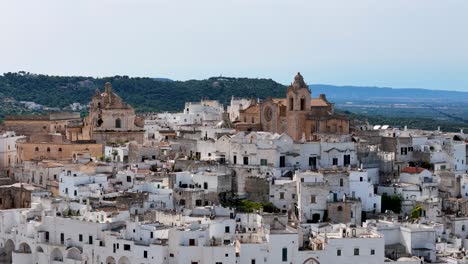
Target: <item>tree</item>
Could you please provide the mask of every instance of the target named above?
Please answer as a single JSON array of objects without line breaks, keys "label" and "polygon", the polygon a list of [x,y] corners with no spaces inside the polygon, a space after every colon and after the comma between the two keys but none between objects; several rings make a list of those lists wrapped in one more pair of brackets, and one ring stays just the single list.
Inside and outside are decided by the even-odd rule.
[{"label": "tree", "polygon": [[399,195],[395,195],[389,196],[385,194],[382,197],[382,211],[383,213],[387,211],[387,210],[391,210],[392,212],[397,213],[397,214],[401,212],[402,204],[402,199]]}]

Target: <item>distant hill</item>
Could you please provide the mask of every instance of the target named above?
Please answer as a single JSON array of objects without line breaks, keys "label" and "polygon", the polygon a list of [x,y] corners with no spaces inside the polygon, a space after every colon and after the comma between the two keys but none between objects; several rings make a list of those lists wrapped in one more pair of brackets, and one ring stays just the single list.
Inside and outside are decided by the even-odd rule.
[{"label": "distant hill", "polygon": [[421,102],[442,101],[464,101],[468,102],[468,92],[434,90],[409,88],[392,88],[370,87],[344,86],[338,86],[318,84],[312,84],[308,86],[312,89],[313,96],[317,96],[322,93],[326,94],[329,99],[336,101],[361,101],[365,100],[370,101],[388,101],[388,100],[400,102]]}]

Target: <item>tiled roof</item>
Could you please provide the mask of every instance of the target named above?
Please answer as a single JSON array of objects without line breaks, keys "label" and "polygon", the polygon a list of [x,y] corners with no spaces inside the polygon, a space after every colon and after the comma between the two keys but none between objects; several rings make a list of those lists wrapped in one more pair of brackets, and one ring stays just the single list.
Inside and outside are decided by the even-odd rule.
[{"label": "tiled roof", "polygon": [[402,169],[401,172],[406,173],[414,174],[423,172],[426,169],[419,167],[406,167]]}]

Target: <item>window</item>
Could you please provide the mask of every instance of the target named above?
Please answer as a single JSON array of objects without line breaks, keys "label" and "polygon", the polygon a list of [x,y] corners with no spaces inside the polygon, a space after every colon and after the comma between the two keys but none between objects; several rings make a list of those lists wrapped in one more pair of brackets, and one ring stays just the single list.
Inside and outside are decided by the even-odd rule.
[{"label": "window", "polygon": [[124,244],[124,251],[130,251],[131,247],[130,244]]},{"label": "window", "polygon": [[462,229],[461,227],[462,231],[465,231],[465,225],[462,225]]},{"label": "window", "polygon": [[267,159],[261,159],[260,161],[260,165],[263,166],[267,166]]},{"label": "window", "polygon": [[402,147],[401,150],[401,155],[407,155],[407,148],[406,147]]},{"label": "window", "polygon": [[289,110],[293,110],[294,99],[292,97],[290,98],[289,99]]},{"label": "window", "polygon": [[354,251],[354,255],[357,256],[359,255],[359,248],[355,248]]},{"label": "window", "polygon": [[61,152],[62,152],[62,148],[59,148],[58,151]]},{"label": "window", "polygon": [[302,98],[300,100],[300,110],[303,111],[305,110],[305,100],[306,99]]},{"label": "window", "polygon": [[314,169],[316,168],[317,162],[317,157],[309,157],[309,166],[313,168]]},{"label": "window", "polygon": [[249,163],[248,157],[244,156],[246,157],[243,157],[243,163],[244,165],[248,165]]},{"label": "window", "polygon": [[341,256],[341,249],[337,249],[337,256]]},{"label": "window", "polygon": [[153,232],[150,232],[150,238],[153,238],[154,237]]},{"label": "window", "polygon": [[203,184],[205,190],[208,189],[208,183],[206,182],[204,182],[204,186]]},{"label": "window", "polygon": [[343,207],[342,206],[338,206],[337,209],[337,211],[343,211]]},{"label": "window", "polygon": [[315,195],[311,195],[310,199],[310,203],[316,203],[316,196]]},{"label": "window", "polygon": [[251,259],[251,264],[256,264],[256,260],[255,259]]},{"label": "window", "polygon": [[202,206],[202,200],[198,199],[196,201],[196,206]]},{"label": "window", "polygon": [[293,194],[291,195],[292,199],[296,199],[296,194]]},{"label": "window", "polygon": [[189,246],[195,246],[195,239],[189,239]]},{"label": "window", "polygon": [[346,166],[350,165],[350,155],[344,155],[344,163],[343,161],[344,166]]},{"label": "window", "polygon": [[121,121],[118,117],[115,121],[115,128],[121,128]]},{"label": "window", "polygon": [[127,182],[132,182],[131,176],[127,176]]},{"label": "window", "polygon": [[372,249],[371,248],[370,255],[375,255],[375,251],[376,250]]},{"label": "window", "polygon": [[360,180],[361,183],[363,181],[363,177],[360,177],[359,181]]},{"label": "window", "polygon": [[342,179],[341,177],[339,183],[340,187],[343,187],[344,183],[343,177]]},{"label": "window", "polygon": [[235,154],[233,157],[233,164],[237,164],[237,157]]},{"label": "window", "polygon": [[282,251],[282,261],[285,262],[286,262],[288,257],[287,256],[287,248],[283,248]]},{"label": "window", "polygon": [[280,196],[279,199],[284,199],[284,192],[280,192]]},{"label": "window", "polygon": [[39,148],[37,147],[35,147],[35,151],[38,152],[39,150]]},{"label": "window", "polygon": [[334,158],[332,159],[332,163],[335,167],[336,166],[338,165],[338,158]]},{"label": "window", "polygon": [[285,156],[280,156],[280,162],[279,167],[285,167],[286,166],[285,162],[286,164]]},{"label": "window", "polygon": [[83,240],[83,235],[81,234],[79,234],[79,241],[82,242]]},{"label": "window", "polygon": [[225,233],[230,233],[230,226],[225,226]]},{"label": "window", "polygon": [[50,152],[50,147],[47,147],[46,151],[47,149],[47,152]]},{"label": "window", "polygon": [[91,236],[89,236],[88,241],[91,246],[93,243],[93,237]]},{"label": "window", "polygon": [[60,237],[61,244],[64,244],[64,233],[62,233],[61,232]]},{"label": "window", "polygon": [[179,201],[179,205],[184,206],[185,205],[185,201],[186,200],[182,199]]},{"label": "window", "polygon": [[148,251],[145,250],[143,253],[143,258],[148,258]]}]

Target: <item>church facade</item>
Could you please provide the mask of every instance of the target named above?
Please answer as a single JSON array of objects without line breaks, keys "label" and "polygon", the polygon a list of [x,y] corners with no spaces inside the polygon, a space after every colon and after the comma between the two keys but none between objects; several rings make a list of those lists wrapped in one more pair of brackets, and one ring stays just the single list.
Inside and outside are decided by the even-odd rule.
[{"label": "church facade", "polygon": [[135,141],[141,144],[144,138],[144,130],[142,124],[136,124],[141,121],[136,116],[135,111],[131,106],[126,103],[116,94],[112,91],[111,83],[105,83],[105,90],[103,93],[97,88],[90,104],[89,115],[84,120],[84,125],[87,131],[91,135],[91,139],[97,142],[118,142]]},{"label": "church facade", "polygon": [[268,97],[263,102],[253,104],[244,110],[240,110],[238,119],[236,123],[236,129],[243,131],[265,131],[273,133],[286,133],[295,140],[305,140],[310,141],[315,140],[317,135],[322,134],[349,134],[349,120],[348,116],[334,113],[334,104],[327,101],[325,94],[321,94],[318,98],[311,98],[311,92],[309,88],[305,83],[302,76],[299,72],[295,77],[293,82],[287,89],[286,94],[286,98],[274,98]]}]

